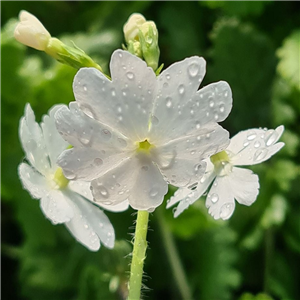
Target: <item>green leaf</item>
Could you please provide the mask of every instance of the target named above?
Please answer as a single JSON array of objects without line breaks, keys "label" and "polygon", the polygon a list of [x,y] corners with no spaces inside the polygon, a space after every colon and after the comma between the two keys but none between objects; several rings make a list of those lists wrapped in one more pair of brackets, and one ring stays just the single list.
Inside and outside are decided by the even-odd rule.
[{"label": "green leaf", "polygon": [[238,16],[239,17],[258,16],[262,14],[264,10],[266,5],[267,5],[271,2],[269,1],[200,1],[200,4],[204,5],[212,9],[222,9],[225,14]]},{"label": "green leaf", "polygon": [[300,30],[295,31],[289,36],[285,39],[281,48],[277,50],[277,54],[279,61],[277,68],[278,73],[285,79],[293,86],[297,88],[300,92]]},{"label": "green leaf", "polygon": [[232,18],[224,18],[216,23],[212,32],[211,37],[212,43],[211,56],[213,60],[213,65],[208,68],[208,81],[226,80],[232,88],[233,96],[233,108],[228,121],[233,127],[242,129],[254,127],[259,127],[263,124],[270,128],[270,119],[271,91],[276,63],[273,46],[268,37],[255,29],[251,25],[242,23],[236,19]]}]

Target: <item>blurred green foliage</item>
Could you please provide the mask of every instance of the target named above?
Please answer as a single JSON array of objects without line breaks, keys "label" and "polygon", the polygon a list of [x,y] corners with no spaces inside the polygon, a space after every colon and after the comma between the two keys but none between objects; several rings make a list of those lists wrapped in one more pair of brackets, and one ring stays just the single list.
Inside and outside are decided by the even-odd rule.
[{"label": "blurred green foliage", "polygon": [[[246,1],[156,2],[144,1],[122,2],[56,1],[36,2],[1,2],[1,88],[2,98],[1,117],[2,133],[1,137],[2,187],[2,299],[58,300],[123,299],[129,260],[127,256],[131,251],[130,237],[134,218],[132,210],[117,214],[107,213],[116,230],[117,243],[113,251],[102,247],[98,253],[91,253],[73,239],[63,226],[54,226],[41,214],[38,201],[31,199],[27,192],[22,189],[17,173],[17,167],[24,157],[18,138],[18,124],[26,103],[30,101],[38,120],[53,104],[73,101],[72,82],[76,70],[53,61],[42,53],[25,47],[14,40],[13,33],[19,11],[23,8],[36,15],[51,33],[70,45],[72,41],[87,53],[108,72],[108,64],[111,53],[123,44],[122,27],[132,12],[140,12],[149,20],[155,21],[159,31],[160,61],[166,67],[177,60],[193,55],[203,56],[208,62],[204,85],[219,80],[227,80],[232,88],[234,100],[232,112],[223,125],[233,136],[236,132],[252,127],[275,127],[283,123],[286,129],[282,139],[286,144],[282,151],[265,163],[252,168],[260,177],[260,194],[257,200],[250,208],[238,205],[232,218],[228,221],[214,221],[208,214],[202,198],[177,219],[173,219],[171,210],[164,210],[164,217],[174,236],[195,300],[277,300],[300,300],[300,196],[299,187],[300,171],[299,138],[300,126],[300,8],[297,2]],[[145,283],[152,289],[143,291],[146,299],[181,299],[166,256],[165,248],[154,212],[151,218],[148,238],[150,246],[148,250],[145,271],[149,277]]]}]

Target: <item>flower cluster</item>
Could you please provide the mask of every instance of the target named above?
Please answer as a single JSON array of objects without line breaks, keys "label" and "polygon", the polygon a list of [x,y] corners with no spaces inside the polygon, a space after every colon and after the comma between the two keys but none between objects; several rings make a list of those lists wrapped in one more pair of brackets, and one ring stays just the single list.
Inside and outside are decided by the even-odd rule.
[{"label": "flower cluster", "polygon": [[161,204],[168,189],[168,183],[178,187],[187,187],[199,181],[205,172],[206,164],[203,159],[223,150],[229,143],[228,132],[216,123],[226,118],[232,108],[232,98],[229,84],[221,81],[197,90],[205,74],[205,59],[195,56],[173,64],[158,76],[139,58],[125,51],[118,50],[113,53],[110,66],[112,80],[107,79],[101,72],[92,68],[82,68],[75,77],[73,86],[76,102],[70,103],[69,108],[63,106],[55,115],[57,128],[63,138],[74,147],[65,151],[58,159],[58,164],[68,179],[91,181],[91,186],[94,199],[97,203],[118,204],[128,199],[130,205],[135,209],[152,211]]},{"label": "flower cluster", "polygon": [[[110,249],[114,246],[114,229],[107,217],[100,208],[91,203],[92,197],[88,182],[70,181],[63,176],[61,168],[56,163],[57,158],[61,152],[67,148],[69,144],[62,139],[56,129],[54,119],[54,114],[64,106],[58,105],[49,110],[49,114],[44,116],[41,126],[35,122],[35,116],[29,104],[25,106],[25,114],[20,121],[19,134],[22,145],[26,154],[26,158],[29,163],[22,162],[19,166],[19,175],[24,187],[28,190],[33,198],[40,199],[40,205],[41,209],[47,218],[51,220],[53,224],[64,223],[68,229],[78,241],[94,252],[100,248],[100,242]],[[102,207],[113,211],[122,211],[127,209],[128,204],[125,202],[115,207],[102,205]]]},{"label": "flower cluster", "polygon": [[182,188],[176,191],[174,196],[166,203],[168,208],[179,202],[179,204],[174,212],[174,216],[177,217],[186,209],[198,199],[210,188],[206,198],[206,205],[211,215],[216,219],[220,218],[224,220],[230,218],[235,208],[235,200],[242,204],[249,206],[256,200],[258,194],[259,186],[258,176],[248,169],[241,168],[237,166],[255,165],[267,160],[285,145],[281,142],[277,143],[284,130],[284,126],[278,126],[275,130],[259,129],[253,129],[242,131],[232,138],[229,145],[226,150],[212,156],[208,159],[206,159],[207,167],[205,174],[194,189]]}]

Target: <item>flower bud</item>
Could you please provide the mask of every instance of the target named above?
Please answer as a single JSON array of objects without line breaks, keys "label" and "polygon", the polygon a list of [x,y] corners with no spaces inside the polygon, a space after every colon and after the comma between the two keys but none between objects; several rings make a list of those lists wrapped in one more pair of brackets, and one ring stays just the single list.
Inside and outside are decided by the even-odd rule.
[{"label": "flower bud", "polygon": [[131,15],[126,23],[123,28],[125,39],[127,43],[127,50],[131,53],[145,60],[148,66],[152,67],[155,72],[158,66],[159,57],[160,53],[158,45],[158,32],[155,23],[151,21],[146,21],[144,17],[140,14],[135,13]]},{"label": "flower bud", "polygon": [[143,15],[136,13],[135,13],[131,15],[128,20],[125,24],[123,28],[123,30],[126,42],[129,43],[129,41],[136,40],[138,40],[139,30],[140,26],[146,22],[146,20],[143,16]]},{"label": "flower bud", "polygon": [[150,66],[153,70],[157,70],[158,64],[160,52],[158,45],[158,32],[155,23],[151,21],[147,21],[140,27],[139,38],[140,40],[143,57],[149,67]]},{"label": "flower bud", "polygon": [[17,26],[14,32],[14,36],[16,40],[23,44],[38,50],[44,51],[46,47],[51,36],[49,32],[45,28],[42,24],[35,16],[31,14],[26,11],[22,10],[19,15],[20,22]]}]

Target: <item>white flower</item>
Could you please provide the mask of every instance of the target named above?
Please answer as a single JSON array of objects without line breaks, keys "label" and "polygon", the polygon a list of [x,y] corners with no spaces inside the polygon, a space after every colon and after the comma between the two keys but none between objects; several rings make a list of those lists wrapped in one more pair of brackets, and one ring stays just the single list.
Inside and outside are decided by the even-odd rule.
[{"label": "white flower", "polygon": [[17,26],[14,33],[15,38],[21,43],[33,48],[43,51],[46,49],[48,42],[51,37],[50,33],[48,32],[42,24],[35,16],[31,14],[26,11],[22,10],[19,15],[20,22]]},{"label": "white flower", "polygon": [[231,90],[226,82],[215,83],[196,91],[205,74],[205,60],[199,57],[192,57],[172,65],[158,76],[140,59],[127,52],[119,50],[113,53],[110,65],[112,81],[108,80],[104,75],[94,68],[81,68],[75,77],[73,86],[76,102],[70,103],[70,109],[62,108],[55,114],[57,129],[74,148],[65,151],[58,159],[58,163],[63,169],[65,176],[70,179],[90,180],[95,201],[107,204],[116,204],[128,199],[131,206],[138,210],[152,210],[161,204],[168,188],[167,182],[180,187],[188,186],[197,182],[205,171],[203,159],[225,148],[229,144],[228,132],[215,122],[225,120],[231,109],[232,103]]},{"label": "white flower", "polygon": [[285,145],[281,142],[277,143],[284,130],[284,126],[278,126],[275,130],[259,129],[252,129],[240,132],[232,138],[229,145],[226,150],[213,156],[209,159],[206,159],[207,165],[207,171],[194,190],[186,188],[181,188],[175,192],[175,194],[168,202],[167,209],[180,201],[174,213],[174,218],[179,215],[204,194],[206,190],[210,187],[206,200],[206,205],[209,209],[209,213],[216,219],[222,218],[224,220],[230,218],[235,208],[235,200],[242,204],[249,206],[256,200],[259,190],[259,181],[258,176],[248,169],[240,168],[235,166],[250,165],[254,165],[267,160]]},{"label": "white flower", "polygon": [[[100,245],[100,240],[107,248],[112,248],[114,244],[114,230],[109,220],[101,210],[83,197],[92,200],[89,183],[85,182],[80,182],[68,181],[62,174],[61,168],[57,167],[56,160],[58,156],[69,144],[62,139],[56,129],[54,119],[54,114],[62,105],[55,106],[49,111],[49,115],[44,116],[40,127],[35,121],[34,113],[28,103],[25,108],[25,116],[21,118],[20,122],[19,133],[22,145],[26,153],[26,157],[30,164],[22,163],[19,166],[19,175],[24,187],[29,191],[33,198],[40,199],[40,205],[45,216],[55,224],[63,222],[77,240],[91,250],[95,251],[99,249]],[[126,209],[128,205],[125,201],[117,207],[108,207],[114,211],[120,211]]]}]

